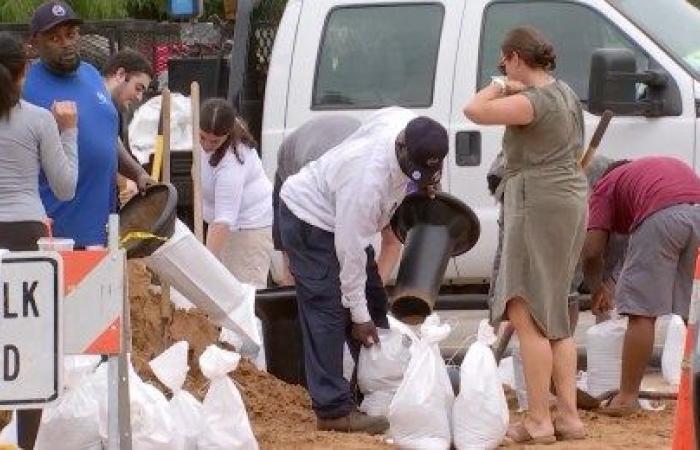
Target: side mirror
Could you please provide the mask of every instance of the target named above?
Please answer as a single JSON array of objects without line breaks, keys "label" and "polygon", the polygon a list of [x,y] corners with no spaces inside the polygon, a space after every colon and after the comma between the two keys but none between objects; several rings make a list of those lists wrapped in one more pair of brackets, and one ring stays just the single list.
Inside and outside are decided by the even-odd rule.
[{"label": "side mirror", "polygon": [[[604,48],[595,50],[592,56],[589,83],[588,109],[591,113],[600,114],[607,109],[618,115],[642,115],[647,116],[676,115],[680,114],[675,101],[669,98],[668,92],[669,79],[664,71],[658,70],[650,70],[643,72],[637,72],[635,55],[631,50],[620,48]],[[644,85],[642,89],[637,88],[639,84]]]}]

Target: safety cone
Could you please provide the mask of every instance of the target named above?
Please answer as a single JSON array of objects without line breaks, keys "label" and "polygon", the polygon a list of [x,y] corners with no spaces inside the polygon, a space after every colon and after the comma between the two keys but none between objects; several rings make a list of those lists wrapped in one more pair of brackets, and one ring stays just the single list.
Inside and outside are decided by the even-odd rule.
[{"label": "safety cone", "polygon": [[[693,412],[692,387],[692,373],[691,360],[694,349],[696,337],[698,316],[700,312],[700,250],[699,248],[696,265],[692,296],[691,300],[689,320],[686,337],[683,363],[674,424],[672,450],[697,450]],[[696,408],[700,406],[695,404]]]}]

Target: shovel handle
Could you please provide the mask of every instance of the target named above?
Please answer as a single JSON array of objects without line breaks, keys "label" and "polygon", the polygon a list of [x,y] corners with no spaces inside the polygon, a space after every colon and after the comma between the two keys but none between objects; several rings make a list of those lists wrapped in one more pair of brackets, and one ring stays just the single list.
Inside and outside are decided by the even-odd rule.
[{"label": "shovel handle", "polygon": [[581,168],[586,169],[592,160],[606,130],[613,116],[612,110],[604,111],[591,139],[588,147],[580,161]]}]

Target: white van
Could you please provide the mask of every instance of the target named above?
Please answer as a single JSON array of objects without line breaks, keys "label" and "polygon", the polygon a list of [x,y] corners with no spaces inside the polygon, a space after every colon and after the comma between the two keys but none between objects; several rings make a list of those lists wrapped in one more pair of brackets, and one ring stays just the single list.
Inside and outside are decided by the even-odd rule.
[{"label": "white van", "polygon": [[[489,277],[497,240],[497,206],[488,191],[485,179],[488,168],[500,149],[503,127],[474,125],[461,113],[465,103],[498,72],[499,45],[508,29],[525,23],[539,28],[554,44],[558,54],[556,75],[574,88],[586,112],[587,138],[605,107],[616,113],[599,151],[614,158],[661,154],[676,156],[698,170],[700,166],[700,11],[682,0],[289,0],[277,33],[267,79],[262,130],[262,157],[269,176],[276,170],[277,149],[284,137],[313,116],[338,112],[364,118],[379,107],[401,105],[440,121],[449,131],[451,146],[445,169],[443,187],[475,209],[482,223],[482,236],[473,250],[451,261],[445,279],[455,284],[486,283]],[[597,52],[597,67],[591,71],[591,56],[600,48],[627,50]],[[589,84],[597,97],[589,98]]]}]

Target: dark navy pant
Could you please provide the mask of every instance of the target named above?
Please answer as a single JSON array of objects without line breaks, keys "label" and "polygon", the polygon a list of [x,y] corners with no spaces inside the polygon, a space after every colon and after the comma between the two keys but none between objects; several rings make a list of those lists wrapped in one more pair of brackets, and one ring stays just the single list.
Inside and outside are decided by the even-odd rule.
[{"label": "dark navy pant", "polygon": [[[349,310],[342,306],[339,273],[339,264],[335,251],[334,234],[308,224],[297,218],[282,202],[279,207],[281,241],[289,259],[290,269],[295,279],[299,317],[303,339],[307,385],[312,401],[313,408],[318,418],[335,418],[347,415],[355,406],[351,385],[343,378],[343,350],[346,340],[356,358],[360,343],[350,337],[351,319]],[[377,269],[373,248],[368,246],[366,296],[369,313],[377,327],[388,328],[387,313],[387,296]]]}]

